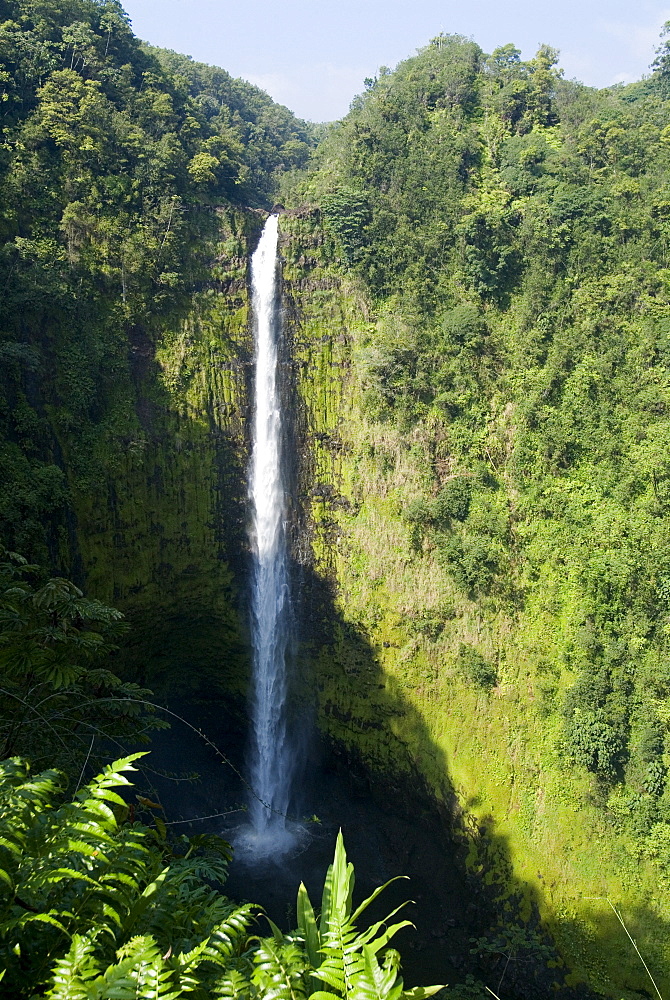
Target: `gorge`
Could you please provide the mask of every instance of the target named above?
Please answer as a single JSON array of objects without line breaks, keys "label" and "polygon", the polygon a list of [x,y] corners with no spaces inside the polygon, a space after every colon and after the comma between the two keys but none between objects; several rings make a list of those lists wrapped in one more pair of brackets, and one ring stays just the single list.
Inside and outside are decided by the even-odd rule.
[{"label": "gorge", "polygon": [[[154,735],[135,781],[154,829],[234,836],[246,819],[268,844],[261,881],[280,883],[273,817],[303,818],[322,854],[267,903],[271,918],[288,931],[287,903],[304,877],[313,902],[339,824],[364,888],[408,872],[419,890],[416,937],[398,937],[408,982],[447,981],[453,998],[605,995],[630,1000],[656,993],[616,914],[620,913],[662,992],[669,989],[670,811],[668,723],[670,288],[668,276],[670,121],[667,57],[643,82],[597,91],[563,79],[548,45],[525,63],[511,44],[486,54],[471,40],[446,34],[367,86],[344,120],[318,131],[223,71],[138,43],[117,3],[4,1],[0,5],[3,102],[0,468],[0,542],[41,569],[28,571],[3,555],[3,737],[7,752],[68,771],[71,788],[109,753],[90,725],[127,745],[158,713],[130,716],[132,699],[165,705],[209,736],[258,796],[179,724]],[[40,636],[38,675],[58,644],[81,639],[72,660],[101,672],[84,681],[65,654],[39,692],[11,649],[20,621],[25,635]],[[255,308],[257,333],[277,334],[263,312],[282,303],[279,385],[255,370],[251,290],[263,270],[269,284]],[[77,716],[68,753],[46,724],[16,734],[17,697],[29,719],[68,694],[92,708]],[[98,606],[82,605],[47,579],[72,580],[91,600],[122,609],[130,628],[123,636]],[[284,725],[312,734],[300,751],[282,758]],[[283,667],[290,660],[296,671],[285,717],[272,714],[285,698]],[[229,884],[243,900],[252,877],[232,862]],[[283,450],[286,480],[264,469],[262,456]],[[23,621],[16,579],[38,593]],[[248,806],[248,812],[196,825],[185,821]],[[246,697],[254,693],[250,769]],[[262,449],[256,423],[275,427]],[[60,726],[66,712],[60,702],[47,723]],[[261,263],[270,233],[278,246]],[[254,386],[269,385],[254,409]],[[275,681],[265,672],[275,649]]]}]

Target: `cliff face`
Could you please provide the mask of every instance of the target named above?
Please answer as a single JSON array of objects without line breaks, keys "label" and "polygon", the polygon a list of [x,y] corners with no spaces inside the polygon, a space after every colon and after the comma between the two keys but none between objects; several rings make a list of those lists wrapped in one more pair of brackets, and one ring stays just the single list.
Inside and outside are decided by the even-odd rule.
[{"label": "cliff face", "polygon": [[134,667],[158,685],[163,675],[188,689],[242,695],[246,689],[247,664],[246,615],[247,536],[246,471],[252,349],[247,284],[248,257],[263,217],[238,215],[222,219],[221,243],[237,241],[238,257],[217,260],[215,281],[194,294],[182,314],[172,315],[148,330],[134,329],[130,334],[128,378],[135,417],[132,428],[106,456],[105,475],[97,491],[78,491],[73,483],[80,549],[89,591],[127,611],[133,626],[128,655]]},{"label": "cliff face", "polygon": [[[248,344],[246,273],[249,244],[273,198],[278,173],[306,161],[312,141],[310,129],[258,89],[218,69],[139,43],[118,3],[109,9],[95,0],[36,5],[7,0],[0,5],[0,58],[3,86],[0,246],[0,534],[3,544],[45,568],[84,583],[91,592],[132,612],[148,643],[138,662],[198,647],[210,658],[239,643],[238,587],[244,556],[243,473]],[[185,639],[186,623],[193,619],[195,639]]]},{"label": "cliff face", "polygon": [[[535,905],[554,935],[569,970],[557,968],[556,981],[585,982],[609,996],[634,996],[649,983],[612,906],[616,906],[661,984],[670,959],[664,928],[670,912],[670,897],[657,856],[646,854],[603,806],[603,792],[588,774],[574,769],[561,751],[563,715],[547,708],[546,684],[570,684],[570,671],[548,678],[545,664],[558,661],[573,625],[550,580],[539,581],[515,604],[465,596],[431,545],[413,545],[409,498],[425,489],[437,462],[448,465],[439,423],[424,423],[407,432],[370,417],[363,404],[369,333],[389,319],[374,313],[361,286],[317,262],[322,235],[317,216],[304,212],[282,218],[286,294],[293,317],[296,366],[308,446],[303,457],[303,491],[312,546],[311,570],[317,583],[302,653],[315,684],[321,729],[376,769],[401,780],[421,775],[442,807],[451,812],[455,794],[469,848],[469,864],[499,891],[501,914],[522,928]],[[512,416],[504,411],[493,434],[511,435]]]},{"label": "cliff face", "polygon": [[[96,405],[73,417],[59,395],[59,386],[66,377],[82,380],[82,371],[67,372],[66,332],[56,328],[51,338],[33,334],[36,352],[53,352],[55,369],[46,376],[32,402],[43,419],[35,446],[41,467],[52,468],[63,480],[46,525],[52,568],[77,580],[89,594],[124,610],[133,626],[125,657],[132,673],[159,688],[164,678],[194,690],[243,694],[246,688],[247,660],[245,595],[246,581],[246,466],[251,347],[247,285],[248,257],[263,221],[263,215],[230,211],[219,214],[218,243],[212,244],[213,263],[209,281],[182,302],[180,308],[132,325],[110,323],[102,330],[100,316],[90,338],[107,343],[107,355],[94,376],[98,380]],[[41,553],[33,531],[27,554]]]}]

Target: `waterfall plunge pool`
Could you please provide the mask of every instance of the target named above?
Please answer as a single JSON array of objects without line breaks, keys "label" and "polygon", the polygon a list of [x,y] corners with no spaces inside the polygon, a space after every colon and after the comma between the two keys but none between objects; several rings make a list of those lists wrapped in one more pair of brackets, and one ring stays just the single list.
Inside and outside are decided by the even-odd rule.
[{"label": "waterfall plunge pool", "polygon": [[[484,977],[485,972],[471,953],[471,939],[480,935],[496,920],[495,908],[465,867],[465,852],[417,788],[395,788],[391,797],[382,777],[368,774],[341,753],[313,739],[300,788],[300,810],[294,839],[275,852],[269,839],[260,851],[257,844],[245,845],[245,837],[254,835],[247,807],[248,789],[243,780],[248,734],[240,718],[215,701],[181,702],[173,707],[193,725],[202,730],[230,761],[230,767],[193,730],[173,719],[171,728],[153,735],[149,770],[136,777],[138,792],[158,798],[165,810],[165,817],[173,833],[217,833],[232,842],[234,854],[224,891],[235,899],[259,903],[270,918],[286,931],[294,927],[297,888],[303,880],[315,906],[319,905],[324,876],[332,857],[338,829],[342,829],[349,859],[354,863],[356,875],[355,900],[359,901],[396,874],[410,877],[389,887],[368,911],[370,920],[379,919],[404,900],[415,901],[405,911],[417,930],[405,929],[397,937],[405,980],[408,986],[463,982],[468,974]],[[270,933],[260,918],[259,934]],[[154,772],[163,770],[174,777],[164,777]],[[508,991],[505,1000],[514,1000],[515,994]],[[197,772],[193,781],[184,777]]]}]

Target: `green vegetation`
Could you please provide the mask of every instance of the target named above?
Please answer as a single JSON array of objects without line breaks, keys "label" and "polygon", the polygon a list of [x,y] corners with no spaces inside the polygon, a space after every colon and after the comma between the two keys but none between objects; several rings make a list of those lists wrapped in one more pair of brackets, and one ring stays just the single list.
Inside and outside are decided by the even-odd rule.
[{"label": "green vegetation", "polygon": [[[539,908],[572,971],[555,973],[617,997],[647,985],[609,904],[620,908],[660,982],[670,963],[666,930],[670,915],[670,669],[670,434],[670,100],[667,32],[648,80],[599,92],[562,79],[555,51],[545,45],[527,62],[511,44],[486,54],[471,40],[443,34],[394,71],[379,71],[344,120],[316,133],[257,89],[219,70],[137,42],[116,0],[0,0],[0,274],[0,540],[31,562],[5,555],[0,570],[0,735],[5,753],[64,768],[75,781],[95,735],[115,738],[155,723],[137,710],[147,683],[178,675],[182,686],[234,697],[244,691],[247,656],[240,596],[243,581],[248,335],[247,260],[265,211],[281,196],[284,269],[302,412],[295,418],[310,453],[299,471],[310,536],[298,540],[301,561],[311,546],[318,590],[311,638],[301,650],[316,681],[323,729],[383,771],[423,775],[438,799],[460,798],[471,867],[496,887],[510,925]],[[103,991],[141,965],[159,989],[212,989],[223,973],[207,942],[228,917],[218,896],[209,918],[169,954],[163,929],[140,920],[129,938],[120,936],[114,919],[89,940],[93,925],[67,925],[79,951],[67,953],[58,927],[23,909],[24,930],[61,942],[25,991],[56,989],[53,968]],[[266,939],[249,959],[246,924],[220,961],[238,961],[251,996],[276,961],[296,962],[293,991],[322,989],[306,977],[302,939]],[[140,897],[166,867],[184,860],[157,828],[130,837],[120,814],[101,831],[149,865],[137,884]],[[355,971],[397,989],[394,957],[381,970],[360,944]],[[34,815],[65,809],[52,776],[36,782]],[[123,609],[135,626],[127,639],[111,603]],[[6,780],[31,788],[24,762]],[[303,939],[315,933],[303,898]],[[518,925],[518,940],[532,941],[535,929]],[[516,949],[514,933],[490,947]],[[124,640],[123,657],[102,659]]]},{"label": "green vegetation", "polygon": [[[660,978],[668,967],[664,840],[670,835],[666,783],[670,752],[667,702],[668,608],[667,415],[670,381],[666,343],[670,320],[666,218],[670,112],[666,84],[667,42],[660,49],[655,74],[643,83],[597,91],[562,79],[555,52],[545,45],[526,63],[512,45],[487,55],[468,39],[442,35],[394,71],[382,73],[320,144],[310,170],[292,178],[285,191],[299,212],[283,221],[291,237],[286,273],[301,312],[305,403],[318,434],[314,476],[320,487],[312,506],[317,566],[338,581],[342,626],[328,636],[318,655],[323,725],[375,764],[395,769],[411,758],[445,798],[451,786],[489,832],[489,846],[474,843],[471,863],[497,866],[503,899],[511,870],[551,924],[574,974],[606,993],[644,987],[644,972],[605,912],[608,896],[621,905]],[[344,387],[331,388],[326,351],[343,374]],[[311,260],[312,288],[298,277],[298,261]],[[505,863],[493,845],[498,837],[507,843]],[[369,732],[384,717],[384,735]]]},{"label": "green vegetation", "polygon": [[0,669],[2,680],[0,691],[0,761],[16,755],[28,755],[36,765],[62,766],[70,775],[77,775],[87,762],[100,759],[94,743],[106,754],[111,743],[125,737],[147,742],[147,733],[165,725],[151,716],[146,702],[151,692],[131,682],[124,682],[110,670],[110,655],[127,629],[120,612],[95,600],[88,599],[69,581],[58,578],[42,580],[40,570],[12,552],[0,563]]},{"label": "green vegetation", "polygon": [[319,1000],[334,996],[352,1000],[424,1000],[440,987],[403,990],[398,954],[387,946],[395,931],[409,922],[403,921],[387,927],[384,920],[358,932],[354,923],[381,889],[352,912],[353,866],[347,863],[342,837],[338,837],[334,860],[326,875],[319,925],[303,886],[298,895],[300,930],[285,936],[271,921],[272,937],[250,936],[250,926],[261,913],[250,904],[236,905],[211,884],[225,881],[230,846],[218,837],[201,835],[170,842],[159,817],[151,827],[128,819],[129,806],[116,789],[130,790],[124,772],[132,771],[137,754],[109,766],[69,801],[64,799],[63,777],[51,769],[31,777],[27,764],[17,757],[0,763],[0,878],[4,882],[0,908],[0,949],[4,995],[15,999],[46,996],[55,1000],[171,1000],[187,995],[199,1000],[212,996],[253,1000],[274,997],[290,1000]]},{"label": "green vegetation", "polygon": [[78,558],[71,522],[83,503],[75,494],[107,493],[109,474],[118,476],[124,455],[142,452],[165,405],[151,363],[166,326],[172,331],[192,308],[192,294],[243,279],[248,236],[258,224],[246,208],[271,206],[277,171],[304,162],[311,141],[306,126],[256,88],[171,53],[140,47],[117,0],[70,0],[62,4],[5,0],[0,6],[0,78],[3,106],[0,165],[0,271],[4,291],[0,315],[2,402],[0,410],[0,535],[11,548],[73,574]]}]

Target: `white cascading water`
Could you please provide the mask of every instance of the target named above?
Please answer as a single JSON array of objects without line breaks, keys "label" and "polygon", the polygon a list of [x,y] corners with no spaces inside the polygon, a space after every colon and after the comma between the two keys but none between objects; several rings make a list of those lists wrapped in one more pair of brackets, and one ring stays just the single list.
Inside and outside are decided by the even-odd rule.
[{"label": "white cascading water", "polygon": [[282,415],[278,376],[278,340],[281,330],[281,317],[277,278],[278,216],[272,214],[266,222],[260,241],[251,261],[253,311],[255,326],[255,404],[249,490],[252,509],[251,537],[253,558],[251,610],[253,673],[251,705],[251,730],[250,781],[253,792],[250,802],[251,830],[245,839],[249,850],[260,855],[289,847],[294,835],[285,827],[293,766],[292,755],[287,738],[286,700],[287,696],[287,655],[290,607],[289,579],[286,528],[286,503],[282,471]]}]

